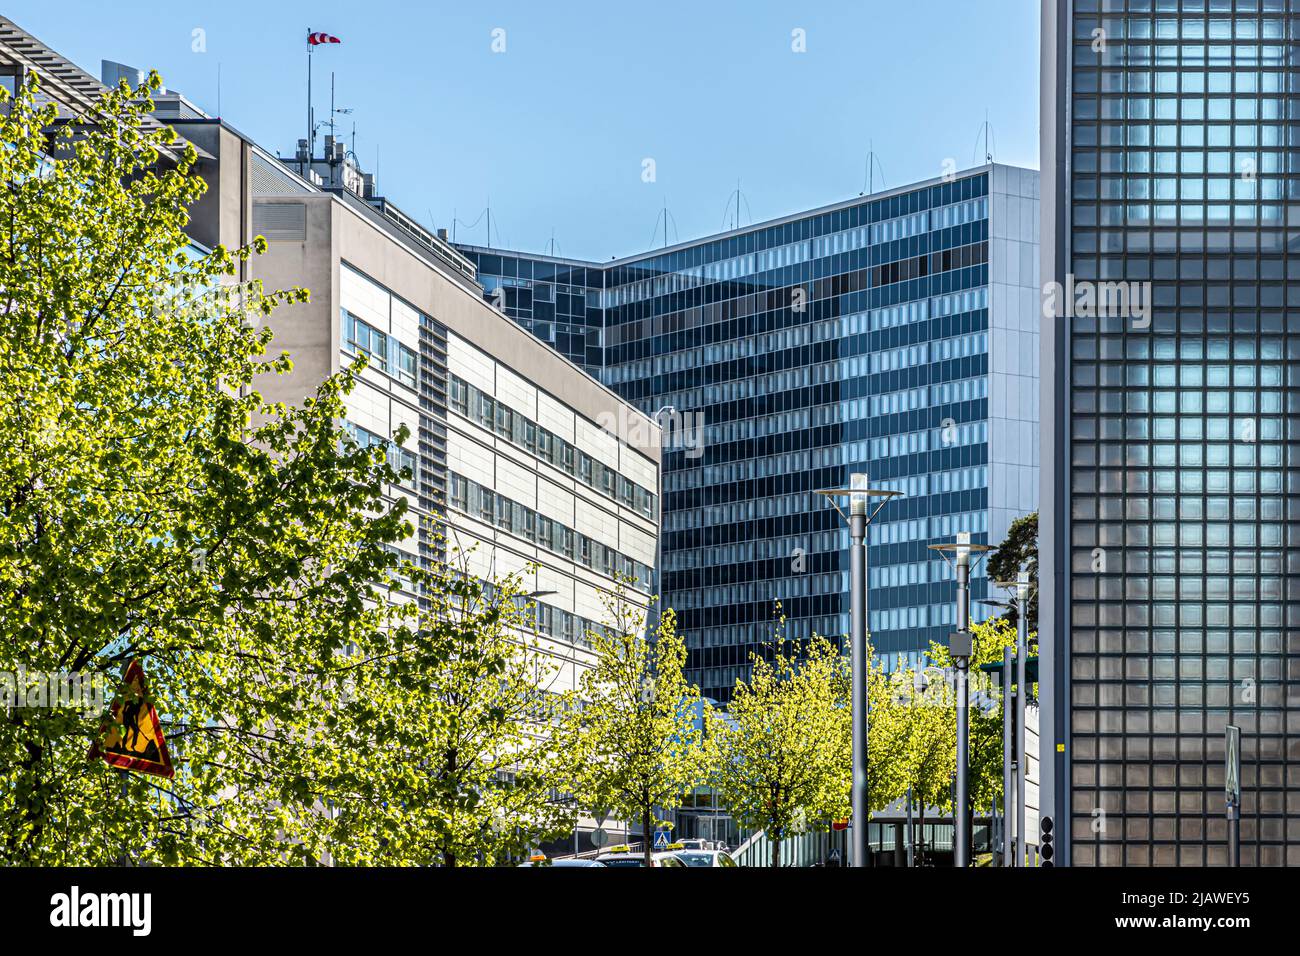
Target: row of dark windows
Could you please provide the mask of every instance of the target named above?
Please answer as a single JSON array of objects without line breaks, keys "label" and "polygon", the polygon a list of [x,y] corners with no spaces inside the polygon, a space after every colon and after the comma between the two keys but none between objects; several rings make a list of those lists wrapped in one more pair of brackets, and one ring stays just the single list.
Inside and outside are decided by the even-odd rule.
[{"label": "row of dark windows", "polygon": [[984,263],[987,259],[987,244],[983,242],[942,252],[919,256],[876,267],[870,271],[870,286],[880,286],[925,277],[938,273]]},{"label": "row of dark windows", "polygon": [[805,321],[817,319],[816,303],[886,283],[855,274],[869,270],[883,279],[889,273],[877,271],[884,264],[929,256],[934,266],[929,272],[936,273],[945,253],[953,265],[976,254],[956,251],[988,242],[988,220],[982,220],[873,247],[792,265],[742,279],[728,279],[652,297],[606,310],[605,320],[611,345],[640,338],[657,337],[663,330],[647,321],[681,312],[734,301],[739,314],[780,310],[794,303],[793,290],[804,289],[806,309],[801,315]]},{"label": "row of dark windows", "polygon": [[655,518],[656,494],[643,488],[597,459],[576,448],[573,444],[523,416],[456,376],[449,375],[449,404],[452,409],[591,487],[650,518]]},{"label": "row of dark windows", "polygon": [[648,593],[652,589],[653,569],[589,537],[462,476],[450,473],[448,500],[450,506],[480,520],[561,555],[575,562],[611,577],[630,579],[634,586]]}]

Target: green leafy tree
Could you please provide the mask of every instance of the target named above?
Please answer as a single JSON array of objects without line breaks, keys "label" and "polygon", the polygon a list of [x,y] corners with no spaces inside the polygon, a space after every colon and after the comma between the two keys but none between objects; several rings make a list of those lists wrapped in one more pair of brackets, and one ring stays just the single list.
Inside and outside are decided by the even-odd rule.
[{"label": "green leafy tree", "polygon": [[[124,664],[140,659],[177,769],[172,779],[117,774],[87,752],[113,730],[105,706],[31,706],[25,697],[0,706],[0,863],[53,865],[115,862],[242,864],[498,859],[504,839],[473,846],[463,831],[515,799],[484,784],[494,760],[519,742],[492,708],[522,688],[498,636],[513,626],[507,608],[479,601],[475,584],[438,582],[396,557],[395,545],[414,533],[406,502],[385,497],[398,477],[382,448],[361,448],[341,431],[351,374],[333,376],[299,407],[267,403],[258,383],[292,368],[288,356],[270,354],[271,333],[262,321],[278,304],[305,300],[305,290],[275,292],[233,280],[237,264],[265,246],[195,253],[184,231],[190,205],[203,193],[192,148],[145,116],[161,80],[153,74],[142,88],[109,90],[93,114],[58,124],[54,108],[37,104],[34,76],[0,112],[0,545],[0,674],[66,675],[118,684]],[[455,691],[477,674],[496,676],[510,688],[466,705],[471,715],[456,729]],[[461,732],[497,736],[465,761],[448,770],[448,742]],[[433,609],[391,602],[401,580],[425,583]],[[461,617],[437,615],[456,599],[469,602]]]},{"label": "green leafy tree", "polygon": [[737,682],[726,713],[710,712],[709,735],[715,748],[714,781],[721,801],[739,825],[768,833],[773,868],[779,866],[782,839],[799,829],[846,815],[848,791],[845,769],[850,762],[851,729],[847,705],[849,674],[846,658],[826,638],[816,637],[802,647],[783,639],[784,617],[780,618],[769,655],[753,654],[750,680]]},{"label": "green leafy tree", "polygon": [[[572,810],[553,799],[551,730],[558,715],[558,696],[549,690],[557,672],[533,637],[533,605],[525,603],[518,574],[487,585],[467,572],[468,555],[452,555],[453,564],[438,564],[420,575],[431,605],[418,616],[418,627],[400,629],[382,661],[354,661],[357,678],[344,733],[331,738],[341,770],[337,790],[362,796],[336,807],[340,862],[360,862],[386,856],[447,866],[498,865],[523,854],[541,841],[562,836],[572,825]],[[365,767],[352,769],[349,754],[365,754]]]},{"label": "green leafy tree", "polygon": [[[1002,797],[1003,739],[1000,680],[980,670],[981,665],[1003,661],[1003,647],[1015,647],[1017,636],[1015,627],[1004,618],[992,618],[972,626],[972,653],[969,672],[971,704],[969,712],[970,754],[968,792],[972,807],[986,807]],[[946,647],[932,642],[930,656],[936,667],[945,670],[952,667],[952,659]],[[945,729],[951,723],[954,748],[953,774],[955,770],[956,717],[955,700],[948,691],[952,704],[944,708]],[[951,809],[951,800],[942,806]]]},{"label": "green leafy tree", "polygon": [[[891,773],[895,783],[895,798],[904,796],[910,787],[913,800],[919,804],[919,823],[923,833],[926,807],[934,807],[950,813],[952,808],[951,782],[955,773],[956,749],[955,699],[951,687],[936,667],[921,672],[908,668],[891,674],[888,681],[890,706],[884,711],[892,724],[890,736]],[[924,847],[918,863],[924,863]]]},{"label": "green leafy tree", "polygon": [[587,632],[596,661],[581,677],[577,693],[570,696],[559,724],[554,746],[563,766],[560,777],[582,807],[609,812],[624,820],[639,822],[642,828],[644,863],[651,864],[653,828],[667,821],[662,817],[680,806],[686,794],[705,781],[710,758],[703,729],[706,719],[699,688],[685,680],[686,648],[675,628],[675,613],[669,608],[658,615],[652,639],[645,628],[646,612],[628,600],[622,587],[605,599],[608,625]]},{"label": "green leafy tree", "polygon": [[[715,780],[723,804],[743,827],[765,830],[770,839],[772,866],[780,866],[781,839],[801,829],[826,827],[833,820],[851,819],[852,742],[851,661],[833,643],[818,635],[803,645],[783,639],[785,619],[779,616],[770,654],[754,656],[750,681],[738,682],[726,713],[710,713]],[[890,679],[868,645],[868,809],[879,810],[898,797],[907,786],[900,754],[906,729]]]},{"label": "green leafy tree", "polygon": [[[1038,513],[1034,512],[1016,519],[1012,522],[1005,539],[989,557],[987,567],[987,578],[992,581],[1015,581],[1022,568],[1028,572],[1031,588],[1031,592],[1027,607],[1030,632],[1037,632],[1038,540]],[[1013,607],[1005,616],[1014,626],[1017,620],[1017,610]]]}]

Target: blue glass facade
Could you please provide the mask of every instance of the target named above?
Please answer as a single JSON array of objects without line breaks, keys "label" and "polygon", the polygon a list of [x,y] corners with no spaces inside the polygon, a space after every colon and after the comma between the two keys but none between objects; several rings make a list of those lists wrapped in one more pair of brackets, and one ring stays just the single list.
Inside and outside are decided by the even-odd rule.
[{"label": "blue glass facade", "polygon": [[[870,531],[870,626],[875,650],[890,660],[915,654],[952,630],[954,589],[950,569],[925,546],[967,529],[977,542],[998,541],[1012,516],[1032,510],[1037,489],[1034,432],[1037,345],[1020,314],[1037,299],[1020,293],[1036,284],[1036,174],[1006,167],[987,167],[954,177],[871,196],[600,266],[585,263],[587,290],[598,290],[602,350],[581,363],[618,394],[652,415],[667,405],[665,466],[662,589],[687,640],[691,673],[707,695],[725,701],[758,645],[770,636],[775,602],[780,602],[792,636],[843,635],[848,629],[847,533],[840,518],[816,489],[846,487],[852,472],[866,472],[874,485],[905,492],[882,511]],[[578,264],[462,246],[477,265],[490,297],[499,273],[559,273]],[[1012,209],[1017,222],[999,231],[995,219]],[[975,577],[975,598],[985,595],[985,580]],[[999,477],[1014,489],[990,490]]]}]

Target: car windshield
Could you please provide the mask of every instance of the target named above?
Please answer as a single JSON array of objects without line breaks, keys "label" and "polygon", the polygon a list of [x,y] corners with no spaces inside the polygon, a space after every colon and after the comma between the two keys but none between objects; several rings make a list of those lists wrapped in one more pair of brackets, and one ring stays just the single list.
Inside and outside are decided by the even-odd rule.
[{"label": "car windshield", "polygon": [[707,852],[685,852],[678,854],[678,858],[688,867],[709,867],[713,866],[712,854]]}]

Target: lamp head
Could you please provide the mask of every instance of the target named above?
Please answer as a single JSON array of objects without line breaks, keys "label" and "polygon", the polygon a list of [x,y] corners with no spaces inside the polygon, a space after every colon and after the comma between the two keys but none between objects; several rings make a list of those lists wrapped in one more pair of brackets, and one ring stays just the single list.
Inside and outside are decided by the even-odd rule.
[{"label": "lamp head", "polygon": [[850,489],[854,492],[850,497],[850,515],[867,515],[868,496],[864,493],[869,486],[869,479],[867,475],[862,473],[853,473],[850,477]]},{"label": "lamp head", "polygon": [[971,541],[971,535],[969,531],[959,531],[956,536],[957,547],[955,550],[956,561],[959,566],[968,566],[969,564],[971,550],[969,546]]}]

